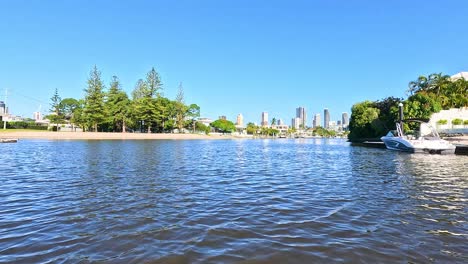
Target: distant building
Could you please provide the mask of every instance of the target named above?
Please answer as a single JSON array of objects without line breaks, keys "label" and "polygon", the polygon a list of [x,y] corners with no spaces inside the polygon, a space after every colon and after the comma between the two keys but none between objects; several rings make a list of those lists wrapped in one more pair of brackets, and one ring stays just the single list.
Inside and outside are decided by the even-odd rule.
[{"label": "distant building", "polygon": [[227,120],[226,116],[219,116],[219,118],[217,119],[222,120]]},{"label": "distant building", "polygon": [[279,131],[280,134],[284,134],[288,132],[289,127],[287,125],[281,124],[283,125],[278,125],[274,128]]},{"label": "distant building", "polygon": [[278,119],[277,121],[277,125],[279,126],[283,126],[284,124],[283,120],[282,119]]},{"label": "distant building", "polygon": [[313,122],[313,128],[316,128],[321,126],[321,121],[320,114],[318,113],[316,114],[315,114]]},{"label": "distant building", "polygon": [[300,129],[301,125],[301,119],[297,117],[296,118],[292,118],[291,123],[291,127],[297,130]]},{"label": "distant building", "polygon": [[42,121],[42,116],[41,112],[34,112],[33,115],[33,119],[36,121]]},{"label": "distant building", "polygon": [[0,115],[2,116],[7,114],[7,110],[6,105],[3,101],[0,101]]},{"label": "distant building", "polygon": [[327,129],[333,130],[337,130],[337,125],[336,121],[329,121]]},{"label": "distant building", "polygon": [[268,112],[262,112],[261,126],[266,127],[270,126],[269,125],[268,116]]},{"label": "distant building", "polygon": [[343,130],[347,130],[349,125],[349,117],[347,112],[343,112],[342,115],[342,120],[341,125],[342,123]]},{"label": "distant building", "polygon": [[242,114],[238,114],[237,116],[236,125],[242,127],[243,127],[244,119],[243,121],[243,116]]},{"label": "distant building", "polygon": [[198,122],[202,123],[203,125],[208,126],[213,122],[213,120],[209,118],[198,118]]},{"label": "distant building", "polygon": [[328,108],[325,108],[324,111],[324,128],[328,129],[329,127],[330,118],[330,114]]},{"label": "distant building", "polygon": [[296,118],[299,118],[302,126],[305,128],[306,126],[306,111],[304,107],[299,107],[297,108],[296,109]]}]

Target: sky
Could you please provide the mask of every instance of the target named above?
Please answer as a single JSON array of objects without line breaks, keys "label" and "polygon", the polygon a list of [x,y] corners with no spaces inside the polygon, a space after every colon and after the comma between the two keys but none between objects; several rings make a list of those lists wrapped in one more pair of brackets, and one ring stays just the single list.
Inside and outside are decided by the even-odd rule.
[{"label": "sky", "polygon": [[201,116],[216,119],[222,115],[235,122],[238,113],[243,113],[245,122],[261,122],[261,112],[267,111],[270,118],[283,119],[288,125],[298,106],[306,107],[309,125],[315,113],[323,113],[324,107],[330,110],[332,120],[340,120],[342,112],[350,112],[353,104],[366,100],[378,100],[389,96],[406,97],[407,84],[421,75],[440,72],[451,75],[461,71],[468,71],[468,0],[432,1],[428,0],[356,1],[341,0],[301,1],[250,0],[134,1],[101,0],[95,1],[0,0],[0,100],[4,100],[6,88],[8,92],[7,103],[12,114],[30,117],[39,109],[46,114],[50,107],[50,99],[57,87],[60,97],[83,98],[90,70],[96,65],[102,73],[102,79],[108,85],[113,75],[118,76],[125,91],[130,94],[139,78],[143,78],[153,66],[161,76],[165,96],[174,99],[180,82],[183,86],[186,103],[195,103],[201,106]]}]

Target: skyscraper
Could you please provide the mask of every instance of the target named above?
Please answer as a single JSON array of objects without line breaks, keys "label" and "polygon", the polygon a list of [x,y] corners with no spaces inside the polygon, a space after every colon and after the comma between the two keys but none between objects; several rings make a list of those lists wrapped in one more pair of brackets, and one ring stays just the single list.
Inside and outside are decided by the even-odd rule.
[{"label": "skyscraper", "polygon": [[236,125],[239,126],[243,126],[243,116],[242,114],[238,114],[237,116]]},{"label": "skyscraper", "polygon": [[315,114],[313,122],[313,127],[316,128],[321,126],[320,123],[321,123],[320,114],[318,113],[316,114]]},{"label": "skyscraper", "polygon": [[330,114],[328,108],[325,108],[324,111],[324,128],[328,129],[329,127],[330,118]]},{"label": "skyscraper", "polygon": [[304,107],[299,107],[297,108],[296,109],[296,118],[299,118],[300,120],[300,122],[304,129],[306,126],[306,111]]},{"label": "skyscraper", "polygon": [[291,127],[295,129],[300,129],[301,121],[301,119],[297,117],[296,118],[292,118],[291,123]]},{"label": "skyscraper", "polygon": [[277,124],[279,126],[283,126],[284,124],[284,123],[282,119],[278,119]]},{"label": "skyscraper", "polygon": [[268,112],[262,112],[262,117],[261,126],[266,127],[269,125],[268,118]]},{"label": "skyscraper", "polygon": [[348,114],[347,112],[343,112],[342,115],[342,124],[343,130],[347,130],[347,129],[349,125],[349,119]]}]

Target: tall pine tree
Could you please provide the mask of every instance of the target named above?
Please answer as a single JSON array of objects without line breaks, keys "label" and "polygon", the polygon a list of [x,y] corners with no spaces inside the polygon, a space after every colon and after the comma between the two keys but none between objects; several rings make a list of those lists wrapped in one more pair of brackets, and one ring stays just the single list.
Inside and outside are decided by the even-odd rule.
[{"label": "tall pine tree", "polygon": [[85,106],[83,110],[84,117],[87,121],[88,125],[93,129],[93,131],[97,132],[99,124],[105,121],[104,96],[104,87],[103,83],[101,79],[101,74],[95,65],[93,69],[90,73],[88,80],[88,87],[84,91],[86,92],[85,99]]},{"label": "tall pine tree", "polygon": [[140,79],[137,83],[133,92],[132,91],[133,103],[133,108],[135,119],[139,122],[143,122],[147,127],[148,133],[152,133],[152,128],[156,126],[160,115],[159,107],[157,105],[160,100],[156,100],[161,97],[162,85],[159,74],[157,72],[153,67],[147,74],[145,80]]},{"label": "tall pine tree", "polygon": [[119,131],[126,132],[126,124],[128,120],[129,110],[130,101],[126,93],[122,90],[120,86],[120,82],[117,76],[113,76],[110,85],[109,91],[107,95],[107,100],[105,104],[106,108],[106,112],[108,116],[108,120],[112,125],[113,131]]},{"label": "tall pine tree", "polygon": [[58,89],[56,87],[54,95],[51,98],[51,106],[50,110],[51,114],[45,117],[49,119],[52,124],[56,124],[57,128],[57,132],[59,129],[58,127],[59,123],[64,123],[64,117],[63,108],[61,102],[61,98],[58,93]]}]

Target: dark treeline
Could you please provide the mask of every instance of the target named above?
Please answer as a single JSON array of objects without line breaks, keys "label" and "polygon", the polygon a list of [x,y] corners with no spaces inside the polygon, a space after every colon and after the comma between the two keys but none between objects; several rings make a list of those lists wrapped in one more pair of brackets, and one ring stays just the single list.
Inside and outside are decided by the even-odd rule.
[{"label": "dark treeline", "polygon": [[143,131],[150,133],[155,132],[171,132],[177,129],[181,133],[184,129],[203,131],[207,131],[203,124],[195,122],[200,115],[200,107],[195,104],[186,105],[182,84],[179,85],[178,91],[175,101],[163,96],[163,86],[158,72],[153,68],[146,74],[146,78],[138,80],[131,94],[131,99],[123,89],[117,76],[112,77],[107,90],[100,73],[96,66],[91,71],[87,82],[87,86],[84,90],[85,94],[84,98],[80,99],[69,98],[61,99],[57,89],[51,100],[51,114],[47,116],[52,124],[60,124],[67,122],[86,131],[114,132]]},{"label": "dark treeline", "polygon": [[[398,104],[403,102],[404,108],[404,114],[406,118],[416,118],[429,119],[433,113],[452,108],[468,107],[468,81],[463,78],[451,79],[451,77],[440,73],[425,76],[420,76],[417,80],[410,82],[407,92],[409,96],[407,99],[390,97],[377,101],[366,101],[355,104],[352,108],[351,118],[349,127],[350,131],[348,138],[352,141],[358,141],[367,138],[379,138],[384,135],[390,130],[395,130],[395,123],[398,119]],[[409,129],[409,127],[404,128]]]}]

